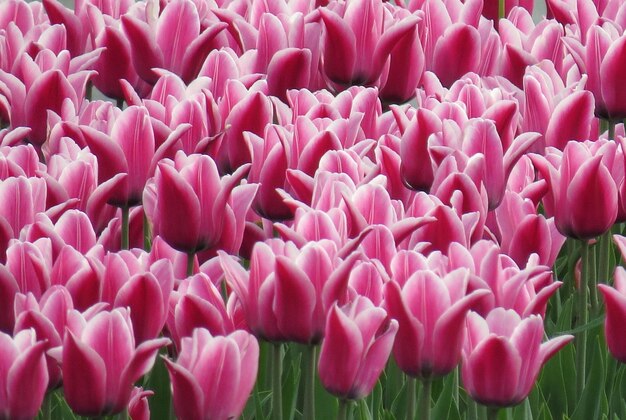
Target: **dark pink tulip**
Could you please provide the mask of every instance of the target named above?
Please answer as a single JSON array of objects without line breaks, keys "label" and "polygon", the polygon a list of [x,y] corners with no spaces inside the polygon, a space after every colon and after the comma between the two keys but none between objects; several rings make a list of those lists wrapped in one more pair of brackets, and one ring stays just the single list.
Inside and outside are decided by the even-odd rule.
[{"label": "dark pink tulip", "polygon": [[256,339],[249,333],[239,330],[225,337],[211,335],[208,330],[197,328],[192,336],[183,339],[180,353],[176,362],[165,359],[172,384],[173,402],[177,418],[188,420],[206,419],[225,420],[238,417],[242,411],[255,383],[258,369],[259,347]]},{"label": "dark pink tulip", "polygon": [[[141,202],[142,195],[145,184],[151,173],[155,148],[153,129],[146,108],[132,106],[127,108],[118,116],[112,125],[110,135],[85,126],[81,126],[84,138],[91,151],[98,157],[98,179],[100,187],[93,193],[97,195],[105,191],[108,198],[108,203],[118,206],[133,206]],[[123,173],[123,177],[115,176]]]},{"label": "dark pink tulip", "polygon": [[508,255],[521,267],[527,264],[531,255],[536,253],[539,258],[539,264],[552,267],[566,238],[557,231],[553,217],[547,218],[537,213],[536,206],[530,199],[526,199],[512,191],[506,190],[502,204],[493,212],[493,219],[495,226],[489,225],[492,232],[498,236],[502,251]]},{"label": "dark pink tulip", "polygon": [[225,127],[229,127],[224,136],[218,155],[219,166],[226,172],[233,171],[245,164],[251,162],[251,152],[247,146],[243,133],[247,131],[260,136],[264,135],[265,127],[273,121],[273,106],[269,98],[263,93],[259,91],[249,91],[237,81],[229,81],[226,88],[226,92],[220,106],[220,113],[223,119]]},{"label": "dark pink tulip", "polygon": [[205,273],[200,273],[182,281],[170,300],[170,306],[174,308],[168,323],[168,328],[173,340],[180,350],[182,337],[191,337],[195,328],[206,328],[213,336],[222,335],[227,335],[235,330],[233,323],[220,292],[209,277]]},{"label": "dark pink tulip", "polygon": [[[611,355],[622,363],[626,363],[626,341],[623,334],[619,332],[626,318],[626,272],[623,267],[618,266],[615,270],[614,275],[614,286],[612,287],[606,284],[599,284],[598,287],[602,293],[605,302],[606,314],[604,327],[607,345]],[[624,238],[616,235],[614,238],[620,247],[620,251],[623,251]]]},{"label": "dark pink tulip", "polygon": [[404,182],[411,188],[428,192],[434,179],[434,163],[430,155],[428,142],[431,134],[442,130],[442,120],[433,112],[424,108],[419,108],[416,113],[402,133],[402,139],[400,152],[400,156],[402,160],[401,171]]},{"label": "dark pink tulip", "polygon": [[[46,349],[62,346],[62,338],[67,324],[68,312],[74,309],[72,298],[67,289],[61,286],[53,286],[46,291],[38,302],[31,293],[25,294],[16,294],[15,301],[15,310],[16,316],[15,333],[24,330],[34,331],[39,340],[46,340]],[[60,385],[62,377],[60,368],[56,360],[46,354],[47,367],[49,379],[48,389],[53,389]]]},{"label": "dark pink tulip", "polygon": [[16,178],[8,178],[0,183],[0,214],[7,222],[11,229],[12,237],[19,237],[20,232],[25,225],[35,222],[35,214],[46,210],[46,202],[47,190],[45,181],[40,178],[28,178],[21,176]]},{"label": "dark pink tulip", "polygon": [[[386,312],[381,308],[377,307],[365,297],[359,296],[352,302],[340,308],[336,303],[329,311],[326,322],[326,335],[322,343],[318,369],[321,382],[330,393],[340,398],[355,400],[366,397],[372,390],[385,366],[390,354],[398,327],[397,321],[388,319]],[[345,349],[352,349],[347,353]]]},{"label": "dark pink tulip", "polygon": [[156,82],[157,76],[153,69],[158,68],[166,69],[178,75],[187,82],[191,81],[198,73],[203,62],[209,52],[213,48],[212,43],[215,38],[227,25],[223,23],[217,23],[205,28],[202,27],[198,10],[194,2],[186,0],[177,0],[168,3],[164,6],[156,20],[150,15],[150,11],[146,10],[145,21],[128,13],[121,17],[122,27],[130,44],[133,63],[140,77],[150,84]]},{"label": "dark pink tulip", "polygon": [[564,335],[542,343],[544,332],[543,321],[541,317],[533,315],[523,319],[514,311],[496,307],[485,319],[471,311],[467,318],[467,336],[463,350],[462,365],[461,369],[463,386],[474,400],[485,405],[500,407],[512,406],[518,404],[528,396],[539,374],[540,369],[553,355],[574,338],[572,335]]},{"label": "dark pink tulip", "polygon": [[614,223],[617,217],[618,209],[618,193],[616,184],[609,171],[602,161],[602,155],[593,156],[588,145],[571,140],[565,147],[561,158],[557,155],[552,156],[558,164],[552,164],[545,158],[533,154],[533,161],[550,187],[550,193],[544,200],[546,206],[554,215],[557,228],[562,235],[583,239],[590,239],[607,231]]},{"label": "dark pink tulip", "polygon": [[337,255],[336,246],[331,241],[309,242],[300,250],[292,243],[275,239],[256,244],[252,252],[249,273],[228,255],[220,252],[220,260],[228,283],[241,302],[250,329],[257,337],[273,341],[293,341],[310,344],[319,342],[323,338],[325,318],[328,309],[336,300],[345,300],[350,271],[360,254],[353,253],[343,261]]},{"label": "dark pink tulip", "polygon": [[388,278],[384,267],[380,267],[376,262],[371,262],[363,261],[357,263],[351,271],[348,286],[349,301],[354,300],[358,296],[363,296],[369,299],[374,305],[378,306],[382,303],[383,297],[383,288]]},{"label": "dark pink tulip", "polygon": [[[465,23],[456,23],[447,28],[442,37],[436,41],[433,58],[432,71],[437,75],[444,86],[451,86],[454,81],[458,79],[466,73],[472,71],[477,71],[481,62],[481,42],[480,35],[477,29]],[[453,50],[458,53],[452,53]]]},{"label": "dark pink tulip", "polygon": [[[353,84],[373,85],[380,76],[384,66],[395,46],[402,42],[405,37],[413,37],[417,29],[418,18],[412,15],[396,19],[386,14],[382,1],[374,0],[353,0],[343,4],[335,3],[333,8],[323,8],[319,10],[325,29],[323,40],[323,69],[329,80],[343,88]],[[371,60],[363,60],[362,57],[371,57]]]},{"label": "dark pink tulip", "polygon": [[165,338],[149,340],[136,347],[128,310],[119,308],[109,312],[100,312],[88,320],[76,321],[71,329],[66,330],[62,349],[52,349],[53,354],[62,364],[64,394],[69,407],[78,414],[88,416],[96,416],[119,413],[127,407],[130,400],[133,384],[151,369],[159,348],[168,344],[169,340]]},{"label": "dark pink tulip", "polygon": [[0,331],[0,373],[0,417],[8,419],[31,419],[36,417],[42,404],[48,384],[48,373],[46,368],[45,353],[46,342],[42,341],[36,341],[34,330],[26,330],[17,333],[14,338]]},{"label": "dark pink tulip", "polygon": [[390,317],[397,320],[399,327],[393,349],[394,357],[399,367],[406,373],[414,377],[424,378],[444,376],[453,370],[459,363],[465,330],[465,318],[468,311],[484,296],[489,293],[483,289],[469,293],[469,274],[468,270],[458,269],[441,278],[432,271],[420,270],[411,275],[402,288],[393,280],[385,285],[385,307]]},{"label": "dark pink tulip", "polygon": [[154,392],[150,390],[145,390],[141,387],[134,387],[131,394],[131,398],[128,405],[128,415],[131,420],[150,420],[151,417],[150,413],[150,409],[148,401],[148,397],[152,396]]},{"label": "dark pink tulip", "polygon": [[215,162],[207,155],[193,155],[187,156],[182,152],[177,152],[174,162],[169,159],[159,162],[154,179],[144,192],[144,202],[146,214],[153,224],[153,235],[159,235],[172,247],[182,252],[193,253],[212,247],[220,241],[224,226],[223,222],[226,213],[229,208],[228,204],[232,191],[248,170],[249,165],[243,166],[232,175],[220,178]]},{"label": "dark pink tulip", "polygon": [[33,242],[12,241],[7,250],[7,260],[6,267],[13,275],[19,287],[19,291],[23,293],[32,292],[35,298],[39,299],[45,291],[50,287],[52,266],[52,252],[50,239],[43,238]]}]

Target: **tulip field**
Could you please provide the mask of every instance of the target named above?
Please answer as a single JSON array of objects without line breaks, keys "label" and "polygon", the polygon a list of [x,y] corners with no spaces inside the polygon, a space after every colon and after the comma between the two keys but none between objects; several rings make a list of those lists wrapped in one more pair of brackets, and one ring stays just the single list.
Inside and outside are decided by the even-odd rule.
[{"label": "tulip field", "polygon": [[73,0],[0,0],[0,420],[98,419],[447,420],[626,420],[626,0],[448,0]]}]

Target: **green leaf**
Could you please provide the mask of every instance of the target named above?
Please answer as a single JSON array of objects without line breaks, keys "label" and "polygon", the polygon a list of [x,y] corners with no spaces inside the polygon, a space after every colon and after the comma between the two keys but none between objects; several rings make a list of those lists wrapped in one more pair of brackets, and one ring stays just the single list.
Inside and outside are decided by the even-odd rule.
[{"label": "green leaf", "polygon": [[[157,356],[154,366],[144,381],[144,389],[149,389],[154,391],[154,395],[148,399],[150,408],[151,419],[158,420],[168,420],[173,412],[169,375],[163,359]],[[165,354],[164,348],[160,353]]]},{"label": "green leaf", "polygon": [[572,416],[572,420],[578,420],[599,419],[606,399],[605,384],[605,376],[603,356],[604,352],[601,345],[599,337],[597,337],[596,346],[594,346],[594,353],[591,365],[588,371],[588,378],[584,390],[577,407]]},{"label": "green leaf", "polygon": [[441,392],[432,410],[432,419],[461,419],[458,404],[454,401],[455,387],[457,385],[454,376],[451,374],[442,379],[443,387]]}]

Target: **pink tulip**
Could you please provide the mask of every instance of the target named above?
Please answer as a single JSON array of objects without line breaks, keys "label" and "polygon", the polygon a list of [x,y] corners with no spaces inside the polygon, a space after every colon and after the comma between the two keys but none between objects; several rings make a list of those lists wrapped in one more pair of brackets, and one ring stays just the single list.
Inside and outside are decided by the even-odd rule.
[{"label": "pink tulip", "polygon": [[309,242],[300,250],[292,243],[276,239],[257,244],[252,251],[249,273],[227,254],[220,253],[220,260],[228,283],[241,301],[247,322],[252,332],[260,338],[272,341],[293,341],[306,344],[318,343],[323,337],[326,313],[335,301],[345,300],[350,271],[359,256],[356,252],[352,254],[344,260],[338,257],[336,246],[331,241]]},{"label": "pink tulip", "polygon": [[399,329],[393,349],[394,357],[401,370],[414,377],[425,378],[445,376],[459,364],[465,328],[465,318],[468,311],[484,296],[489,293],[483,289],[469,293],[469,271],[461,269],[452,272],[441,278],[432,271],[420,270],[411,275],[402,287],[393,280],[385,285],[385,307],[390,317],[398,321]]},{"label": "pink tulip", "polygon": [[34,330],[23,330],[12,337],[0,331],[0,417],[8,419],[31,419],[36,417],[42,404],[48,384],[48,375],[44,354],[46,345],[44,341],[36,341]]},{"label": "pink tulip", "polygon": [[[332,4],[333,8],[321,8],[320,12],[325,28],[323,39],[323,68],[328,79],[338,86],[345,87],[354,84],[372,85],[376,83],[394,47],[408,37],[413,37],[416,31],[418,18],[411,15],[396,20],[385,13],[383,3],[378,0],[351,0],[344,4],[336,3]],[[372,60],[362,60],[361,57],[372,57]]]},{"label": "pink tulip", "polygon": [[131,420],[150,420],[150,409],[148,401],[148,397],[152,396],[154,392],[150,390],[145,390],[140,387],[134,387],[131,394],[131,398],[128,405],[128,414]]},{"label": "pink tulip", "polygon": [[256,380],[259,355],[259,346],[254,336],[246,332],[239,330],[225,337],[211,335],[206,329],[197,328],[191,337],[183,338],[180,354],[176,362],[165,359],[172,384],[173,402],[177,418],[188,420],[206,419],[225,420],[238,417],[243,409]]},{"label": "pink tulip", "polygon": [[153,235],[159,235],[172,247],[182,252],[193,253],[214,246],[220,241],[224,227],[224,218],[229,208],[228,201],[234,188],[247,172],[248,166],[242,167],[231,176],[220,177],[215,162],[207,155],[193,155],[187,156],[182,152],[178,152],[174,161],[167,159],[158,164],[154,179],[144,192],[144,202],[146,213],[153,226]]},{"label": "pink tulip", "polygon": [[128,13],[121,17],[122,28],[130,44],[133,63],[140,77],[151,84],[157,81],[157,75],[152,69],[161,68],[166,69],[178,75],[187,82],[191,81],[197,75],[204,60],[212,48],[214,39],[227,25],[223,23],[215,23],[203,28],[195,2],[187,0],[177,0],[165,4],[156,20],[152,15],[149,7],[145,7],[145,15],[142,19],[138,17],[139,13],[135,15]]},{"label": "pink tulip", "polygon": [[544,202],[550,213],[554,214],[556,225],[560,233],[566,236],[582,239],[589,239],[597,236],[607,231],[614,223],[617,217],[618,209],[618,192],[616,184],[609,171],[602,161],[602,155],[593,155],[588,144],[571,141],[565,147],[561,158],[557,152],[548,158],[554,163],[545,158],[533,154],[533,162],[550,187],[550,194],[544,198]]},{"label": "pink tulip", "polygon": [[[615,270],[614,275],[614,287],[604,284],[599,284],[598,287],[604,298],[606,312],[605,325],[605,335],[608,348],[612,356],[621,362],[626,364],[626,340],[621,332],[621,328],[626,319],[626,270],[622,267],[618,266]],[[616,235],[614,238],[620,247],[620,251],[624,251],[624,238]]]},{"label": "pink tulip", "polygon": [[87,321],[78,312],[73,315],[75,319],[71,328],[66,329],[62,350],[58,348],[51,350],[54,357],[61,361],[63,376],[64,395],[69,406],[78,414],[86,416],[98,416],[119,413],[127,407],[130,400],[134,383],[151,369],[159,348],[170,343],[169,339],[164,338],[149,340],[136,347],[128,309],[116,309],[111,312],[100,312]]},{"label": "pink tulip", "polygon": [[604,26],[592,25],[581,40],[571,37],[565,37],[564,40],[581,72],[589,76],[585,88],[593,93],[595,100],[595,114],[601,118],[618,120],[626,116],[626,108],[624,104],[624,91],[612,88],[621,82],[619,69],[623,67],[626,57],[626,36],[619,34],[623,32],[619,26],[612,22],[607,22]]},{"label": "pink tulip", "polygon": [[384,310],[373,305],[367,298],[360,296],[349,304],[340,308],[336,303],[329,311],[326,322],[326,335],[321,346],[318,370],[322,384],[330,393],[340,398],[355,400],[363,398],[371,392],[384,368],[389,357],[398,328],[398,323],[394,320],[389,321]]},{"label": "pink tulip", "polygon": [[170,299],[170,316],[168,322],[168,329],[176,345],[180,350],[181,340],[185,337],[191,337],[195,328],[206,328],[213,336],[222,335],[227,335],[235,330],[233,322],[220,293],[209,277],[203,273],[199,273],[182,281]]},{"label": "pink tulip", "polygon": [[558,351],[573,339],[573,335],[564,335],[542,343],[544,332],[543,321],[541,317],[533,315],[523,319],[514,311],[496,308],[484,318],[471,311],[467,318],[467,335],[462,354],[462,379],[463,385],[471,397],[481,404],[499,407],[512,406],[518,404],[528,396],[539,374],[541,367]]},{"label": "pink tulip", "polygon": [[[16,316],[15,333],[29,329],[35,332],[39,340],[46,340],[45,349],[61,346],[64,332],[67,325],[68,312],[74,308],[72,298],[67,289],[61,286],[54,286],[47,290],[38,302],[31,293],[25,294],[15,294],[15,310]],[[48,388],[52,390],[60,385],[62,377],[60,368],[56,360],[46,354],[47,367],[49,379]]]}]

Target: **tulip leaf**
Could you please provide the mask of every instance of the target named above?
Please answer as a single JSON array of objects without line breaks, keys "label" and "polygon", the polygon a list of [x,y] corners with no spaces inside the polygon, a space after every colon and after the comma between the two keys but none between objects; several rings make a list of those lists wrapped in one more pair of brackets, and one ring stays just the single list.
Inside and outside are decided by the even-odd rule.
[{"label": "tulip leaf", "polygon": [[599,419],[603,409],[603,406],[606,400],[605,385],[604,387],[605,375],[603,356],[605,353],[602,348],[599,337],[597,338],[591,365],[588,370],[588,378],[578,405],[575,410],[572,416],[572,420],[576,420]]},{"label": "tulip leaf", "polygon": [[453,373],[443,378],[443,387],[435,404],[432,410],[432,418],[439,419],[461,419],[460,415],[458,405],[454,399],[455,389],[457,385]]},{"label": "tulip leaf", "polygon": [[[154,395],[148,398],[150,409],[151,419],[158,420],[166,420],[170,418],[170,412],[173,412],[171,406],[172,403],[169,376],[165,363],[161,357],[157,357],[153,368],[145,379],[144,384],[144,389],[150,390],[154,391]],[[160,352],[165,355],[165,349]]]}]

